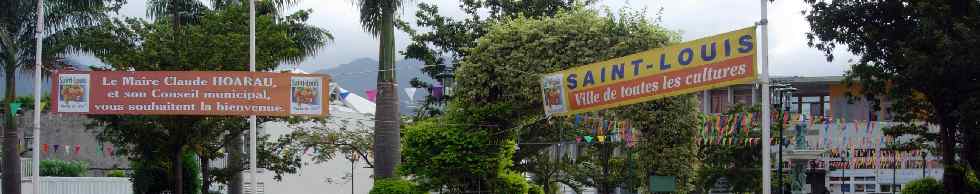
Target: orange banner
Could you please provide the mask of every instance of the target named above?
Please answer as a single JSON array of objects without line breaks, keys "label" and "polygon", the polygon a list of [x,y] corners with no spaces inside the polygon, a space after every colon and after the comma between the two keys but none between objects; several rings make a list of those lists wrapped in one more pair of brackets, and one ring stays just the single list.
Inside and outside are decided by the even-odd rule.
[{"label": "orange banner", "polygon": [[329,112],[329,77],[325,75],[294,74],[262,72],[220,71],[96,71],[88,72],[72,71],[70,72],[55,72],[52,83],[52,111],[60,113],[111,115],[117,114],[134,115],[220,115],[297,116],[326,116]]}]

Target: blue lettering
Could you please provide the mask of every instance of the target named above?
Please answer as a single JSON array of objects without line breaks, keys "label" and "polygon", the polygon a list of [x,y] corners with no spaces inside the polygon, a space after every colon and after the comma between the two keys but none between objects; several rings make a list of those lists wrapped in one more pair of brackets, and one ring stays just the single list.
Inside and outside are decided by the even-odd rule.
[{"label": "blue lettering", "polygon": [[596,84],[595,83],[595,81],[593,75],[591,71],[587,71],[585,75],[584,80],[582,86],[585,87]]},{"label": "blue lettering", "polygon": [[693,49],[689,48],[683,48],[678,55],[678,61],[680,65],[687,65],[691,63],[693,59]]},{"label": "blue lettering", "polygon": [[665,54],[661,54],[660,59],[660,69],[661,71],[670,69],[671,68],[671,64],[667,63]]},{"label": "blue lettering", "polygon": [[726,57],[731,56],[731,47],[730,40],[726,39],[724,42],[724,47],[725,55]]},{"label": "blue lettering", "polygon": [[574,74],[569,74],[566,79],[568,89],[575,89],[577,86],[577,81],[576,79],[577,75],[573,73]]},{"label": "blue lettering", "polygon": [[753,47],[752,39],[751,35],[743,35],[743,36],[739,38],[739,45],[741,45],[742,46],[738,48],[738,51],[741,53],[746,53],[752,51]]},{"label": "blue lettering", "polygon": [[701,45],[701,53],[700,55],[702,60],[706,62],[708,62],[714,59],[716,55],[716,43],[712,42],[710,45],[710,56],[705,54],[709,53],[708,52],[707,45]]},{"label": "blue lettering", "polygon": [[634,69],[633,67],[634,72],[634,76],[638,76],[639,72],[639,68],[640,64],[644,61],[642,59],[638,59],[631,62],[632,65],[633,63]]},{"label": "blue lettering", "polygon": [[616,80],[625,78],[625,64],[614,64],[612,67],[611,74],[612,80]]},{"label": "blue lettering", "polygon": [[607,68],[603,67],[601,68],[600,69],[600,83],[604,83],[606,79],[606,69]]}]

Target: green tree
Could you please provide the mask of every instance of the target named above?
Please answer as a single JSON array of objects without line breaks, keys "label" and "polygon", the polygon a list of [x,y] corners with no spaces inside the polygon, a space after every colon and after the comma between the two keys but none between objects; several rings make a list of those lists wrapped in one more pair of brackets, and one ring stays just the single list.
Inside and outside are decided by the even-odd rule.
[{"label": "green tree", "polygon": [[[812,30],[808,35],[810,45],[826,52],[829,61],[833,59],[832,51],[838,46],[844,46],[859,58],[846,74],[847,79],[860,85],[865,98],[877,102],[884,98],[892,102],[886,110],[891,112],[895,121],[906,123],[888,132],[894,134],[919,134],[928,139],[926,126],[916,123],[922,121],[939,125],[938,142],[944,166],[948,168],[963,165],[975,171],[980,169],[980,134],[976,127],[980,121],[980,96],[980,68],[975,68],[980,58],[980,50],[974,48],[980,41],[980,2],[973,0],[954,0],[944,1],[934,0],[916,1],[906,0],[884,1],[860,1],[854,0],[832,1],[806,0],[811,6],[805,14]],[[946,192],[965,191],[964,173],[954,170],[945,170],[943,177]],[[883,107],[876,103],[876,108]]]},{"label": "green tree", "polygon": [[[247,55],[248,21],[247,7],[237,4],[204,12],[195,23],[190,23],[175,31],[167,21],[150,22],[138,19],[112,20],[106,24],[84,30],[83,49],[91,52],[108,64],[102,69],[111,70],[127,69],[138,70],[170,70],[174,71],[199,70],[243,71],[247,69],[247,59],[240,57]],[[222,142],[221,137],[233,142],[241,137],[244,120],[239,117],[140,116],[97,116],[95,124],[105,124],[105,129],[99,136],[100,140],[124,146],[119,151],[130,156],[132,160],[162,160],[171,162],[145,161],[138,163],[146,169],[164,169],[171,172],[162,177],[172,177],[177,180],[150,181],[151,186],[143,187],[137,182],[136,188],[149,188],[148,192],[155,192],[165,188],[152,186],[153,184],[176,185],[176,193],[182,192],[181,184],[167,184],[168,181],[181,182],[183,172],[180,154],[189,149],[198,150],[203,159],[220,156],[212,152],[219,147],[210,143]],[[257,47],[261,48],[256,68],[263,71],[272,70],[281,63],[298,62],[326,44],[332,37],[322,29],[305,24],[310,10],[301,10],[286,16],[258,15],[257,20]],[[231,173],[214,173],[220,175],[240,176],[242,163],[231,161],[230,166]],[[148,170],[149,174],[138,171],[134,173],[135,180],[152,180],[160,174]],[[229,150],[231,157],[240,156],[233,151]],[[157,168],[157,164],[168,168]],[[178,41],[172,37],[181,37]],[[171,169],[167,164],[174,164]]]},{"label": "green tree", "polygon": [[[437,81],[450,86],[453,82],[453,73],[460,63],[467,55],[467,49],[476,45],[478,38],[486,34],[490,25],[494,22],[518,16],[533,17],[550,17],[564,10],[569,10],[577,6],[591,4],[595,0],[543,0],[531,1],[500,0],[496,1],[461,1],[460,9],[464,12],[465,17],[460,19],[449,18],[439,14],[437,5],[427,3],[419,3],[416,15],[416,23],[414,27],[406,23],[400,23],[399,27],[408,33],[412,41],[404,53],[407,58],[420,60],[424,62],[423,73]],[[439,97],[428,95],[417,111],[417,117],[427,117],[441,115],[443,110],[439,108],[451,99],[450,95]],[[412,87],[424,88],[431,91],[433,85],[415,77],[411,83]],[[486,12],[490,15],[482,15]]]},{"label": "green tree", "polygon": [[446,125],[446,123],[459,122],[450,118],[432,118],[434,119],[414,123],[406,128],[403,153],[405,161],[399,168],[401,173],[415,177],[421,188],[432,191],[454,193],[496,191],[504,186],[492,184],[494,182],[501,182],[500,176],[506,173],[512,165],[510,158],[514,150],[514,142],[510,140],[501,142],[487,141],[494,138],[490,131],[476,130],[464,125]]},{"label": "green tree", "polygon": [[[3,152],[4,164],[3,169],[21,169],[17,148],[21,138],[19,129],[16,125],[14,114],[11,114],[8,107],[16,98],[16,82],[19,72],[33,72],[35,65],[36,42],[35,31],[37,26],[38,0],[1,0],[0,5],[0,66],[3,70],[3,76],[5,83],[3,110],[4,125]],[[42,58],[44,69],[52,70],[62,65],[62,56],[72,51],[70,38],[72,29],[94,25],[102,18],[106,18],[108,14],[117,10],[124,1],[118,0],[44,0],[44,24]],[[19,170],[9,170],[2,174],[2,187],[4,193],[21,193],[21,175]],[[48,70],[42,74],[49,74]]]},{"label": "green tree", "polygon": [[926,178],[924,179],[920,179],[912,181],[908,183],[902,188],[901,193],[906,194],[934,194],[938,192],[944,188],[940,181],[932,178]]},{"label": "green tree", "polygon": [[398,108],[398,93],[395,66],[394,29],[395,11],[401,7],[403,0],[354,0],[360,11],[360,21],[364,29],[380,39],[377,89],[378,91],[377,105],[375,113],[375,131],[374,148],[375,160],[374,176],[378,178],[390,178],[395,176],[395,169],[401,161],[400,150],[400,118]]},{"label": "green tree", "polygon": [[[472,48],[466,49],[467,54],[456,71],[454,76],[467,78],[456,80],[455,96],[450,102],[447,114],[436,123],[447,125],[461,125],[465,129],[461,135],[487,133],[488,141],[495,143],[473,149],[512,152],[504,145],[510,142],[557,142],[562,130],[561,118],[548,118],[543,115],[538,75],[663,46],[679,39],[676,34],[646,20],[643,12],[623,10],[619,16],[606,11],[604,16],[600,11],[577,8],[571,11],[560,12],[553,17],[526,17],[520,16],[493,23]],[[694,127],[698,126],[697,100],[690,96],[680,96],[606,111],[602,114],[639,122],[637,128],[650,135],[641,137],[646,142],[652,142],[658,146],[638,146],[636,151],[646,154],[667,150],[673,160],[666,161],[661,158],[638,158],[635,164],[640,169],[635,176],[645,176],[650,174],[671,175],[687,178],[692,170],[689,166],[694,157],[692,138]],[[529,165],[523,162],[541,154],[550,144],[521,144],[511,157],[510,171],[526,169],[534,174],[548,174],[544,165]],[[606,166],[616,168],[615,157],[607,164],[597,150],[592,163],[600,170]],[[609,180],[605,192],[622,184]],[[406,152],[406,161],[421,160],[412,158]],[[460,157],[466,157],[470,152],[459,152]],[[416,176],[425,181],[429,176]]]}]

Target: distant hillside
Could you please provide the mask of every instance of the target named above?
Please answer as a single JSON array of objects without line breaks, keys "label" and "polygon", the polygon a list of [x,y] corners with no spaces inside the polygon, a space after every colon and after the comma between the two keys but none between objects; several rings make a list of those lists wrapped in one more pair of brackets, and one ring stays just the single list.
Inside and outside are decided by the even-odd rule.
[{"label": "distant hillside", "polygon": [[[331,75],[334,82],[338,83],[342,87],[366,98],[366,91],[375,89],[377,82],[378,61],[370,58],[360,58],[346,64],[342,64],[332,68],[316,71],[316,73]],[[422,62],[417,60],[404,60],[396,62],[396,77],[398,81],[398,91],[400,103],[399,109],[402,114],[414,114],[414,110],[409,105],[408,95],[404,92],[404,88],[410,87],[410,82],[413,78],[420,77],[424,80],[431,80],[421,73]],[[426,91],[418,90],[415,96],[417,101],[425,96]]]}]

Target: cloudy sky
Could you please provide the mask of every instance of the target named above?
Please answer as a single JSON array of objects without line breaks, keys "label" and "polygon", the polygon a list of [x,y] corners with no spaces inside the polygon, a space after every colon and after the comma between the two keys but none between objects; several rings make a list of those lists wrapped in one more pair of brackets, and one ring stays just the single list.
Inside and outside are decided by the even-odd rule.
[{"label": "cloudy sky", "polygon": [[[594,7],[606,6],[614,10],[625,7],[648,10],[648,17],[653,21],[657,9],[663,8],[662,23],[668,29],[680,31],[684,40],[690,40],[753,25],[760,17],[760,4],[758,0],[601,0]],[[788,0],[780,0],[769,5],[770,60],[771,74],[776,75],[791,75],[814,76],[841,75],[847,67],[846,61],[854,57],[841,51],[837,52],[835,61],[828,63],[820,52],[807,46],[804,33],[809,31],[808,25],[800,11],[808,7],[800,1]],[[359,58],[377,58],[377,39],[363,31],[358,21],[358,13],[351,0],[305,0],[291,9],[313,9],[310,23],[328,30],[335,36],[335,41],[324,48],[315,56],[308,58],[298,68],[310,71],[327,68],[346,63]],[[444,15],[459,16],[463,14],[458,8],[459,0],[415,0],[419,2],[436,3]],[[141,17],[145,15],[145,2],[141,0],[131,0],[121,11],[120,15]],[[414,24],[415,2],[406,5],[399,14],[407,21]],[[396,41],[399,51],[407,44],[408,36],[398,31]]]}]

